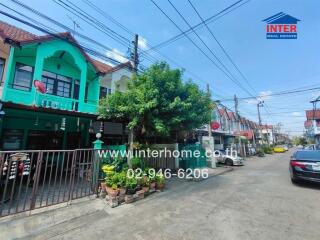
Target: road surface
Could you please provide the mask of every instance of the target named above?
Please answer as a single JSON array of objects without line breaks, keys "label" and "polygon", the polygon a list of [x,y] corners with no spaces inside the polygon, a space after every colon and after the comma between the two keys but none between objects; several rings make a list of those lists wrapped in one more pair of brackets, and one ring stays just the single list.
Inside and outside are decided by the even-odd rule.
[{"label": "road surface", "polygon": [[142,201],[86,216],[53,227],[44,232],[34,235],[31,239],[73,239],[77,240],[86,239],[108,239],[112,240],[121,239],[154,239],[197,239],[202,240],[206,239],[231,240],[244,239],[261,240],[283,240],[287,239],[294,240],[320,240],[320,188],[315,185],[306,185],[296,186],[291,183],[288,170],[288,162],[293,149],[286,153],[269,155],[263,158],[251,158],[246,161],[246,166],[236,167],[234,171],[200,182],[190,182],[180,181],[170,185],[170,189],[161,193],[154,194]]}]

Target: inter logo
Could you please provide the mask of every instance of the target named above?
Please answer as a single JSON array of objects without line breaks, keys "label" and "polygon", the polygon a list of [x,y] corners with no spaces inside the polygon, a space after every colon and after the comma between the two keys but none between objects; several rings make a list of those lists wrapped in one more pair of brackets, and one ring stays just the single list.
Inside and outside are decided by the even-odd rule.
[{"label": "inter logo", "polygon": [[263,20],[263,21],[267,23],[266,30],[266,38],[269,39],[297,39],[297,24],[300,20],[296,18],[282,12],[281,12],[277,14]]}]

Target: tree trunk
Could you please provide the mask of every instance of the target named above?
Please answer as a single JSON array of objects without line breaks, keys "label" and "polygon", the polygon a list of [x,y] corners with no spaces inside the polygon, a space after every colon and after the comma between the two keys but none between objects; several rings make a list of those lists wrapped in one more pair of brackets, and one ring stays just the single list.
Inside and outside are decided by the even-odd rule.
[{"label": "tree trunk", "polygon": [[131,160],[133,156],[133,150],[134,134],[134,129],[132,128],[133,129],[129,129],[128,139],[129,147],[129,154],[127,159],[127,163],[130,168],[132,167]]}]

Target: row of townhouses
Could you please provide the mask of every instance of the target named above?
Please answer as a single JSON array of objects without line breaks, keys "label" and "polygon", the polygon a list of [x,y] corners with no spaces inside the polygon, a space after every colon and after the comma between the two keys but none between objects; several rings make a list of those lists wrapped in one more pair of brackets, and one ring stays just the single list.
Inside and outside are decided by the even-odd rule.
[{"label": "row of townhouses", "polygon": [[[114,67],[94,59],[87,54],[69,32],[59,33],[58,37],[50,35],[38,36],[0,20],[0,103],[5,114],[0,116],[0,150],[32,149],[70,149],[91,147],[97,132],[103,132],[102,140],[109,144],[125,144],[128,134],[124,124],[113,122],[101,122],[97,120],[99,100],[117,89],[121,91],[126,91],[127,81],[132,77],[132,66],[130,62],[124,63]],[[236,137],[240,136],[254,146],[258,143],[274,143],[276,134],[273,126],[267,125],[260,126],[256,123],[245,118],[238,116],[233,112],[226,109],[217,107],[212,113],[213,124],[217,127],[212,129],[216,149],[223,149],[232,144],[236,143]],[[41,81],[45,88],[46,94],[41,94],[34,85],[37,81]],[[208,135],[207,126],[198,132],[203,135]]]},{"label": "row of townhouses", "polygon": [[[2,108],[0,123],[0,149],[5,150],[28,149],[70,149],[90,147],[96,132],[103,131],[104,141],[111,144],[123,142],[126,136],[126,129],[121,123],[103,122],[97,121],[99,99],[111,93],[117,88],[121,91],[125,90],[127,81],[131,78],[132,68],[130,62],[116,66],[112,66],[96,60],[87,55],[70,33],[60,33],[58,38],[50,35],[38,36],[0,20],[0,101]],[[46,94],[39,93],[33,85],[39,80],[45,85]]]},{"label": "row of townhouses", "polygon": [[[212,117],[211,131],[214,138],[214,144],[216,150],[222,150],[228,148],[233,145],[237,143],[239,137],[246,146],[250,146],[255,147],[259,144],[274,144],[278,142],[286,141],[280,137],[282,136],[277,128],[271,125],[263,125],[259,126],[259,124],[253,121],[247,119],[223,107],[216,106],[213,112]],[[198,132],[203,136],[208,136],[208,126],[206,126]]]},{"label": "row of townhouses", "polygon": [[307,110],[306,113],[306,120],[304,124],[306,131],[306,136],[308,140],[313,140],[316,144],[320,144],[320,110]]}]

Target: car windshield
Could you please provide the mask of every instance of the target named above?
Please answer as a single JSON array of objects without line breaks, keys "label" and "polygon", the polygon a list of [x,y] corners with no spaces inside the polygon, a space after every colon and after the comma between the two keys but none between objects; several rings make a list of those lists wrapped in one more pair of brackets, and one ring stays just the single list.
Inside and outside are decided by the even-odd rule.
[{"label": "car windshield", "polygon": [[300,160],[305,160],[320,161],[320,151],[298,151],[296,154],[296,158]]}]

